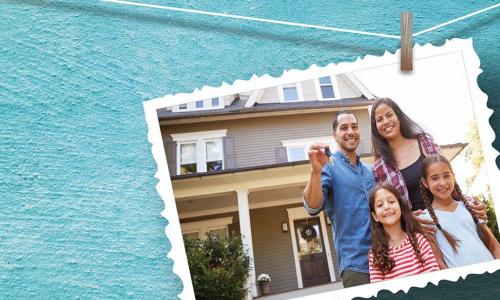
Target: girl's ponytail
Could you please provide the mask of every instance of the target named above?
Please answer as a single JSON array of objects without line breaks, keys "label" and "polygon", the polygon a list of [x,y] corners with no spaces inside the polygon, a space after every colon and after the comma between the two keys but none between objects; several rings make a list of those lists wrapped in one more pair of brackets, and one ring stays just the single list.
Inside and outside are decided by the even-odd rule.
[{"label": "girl's ponytail", "polygon": [[[424,182],[420,182],[420,188],[421,196],[428,211],[433,221],[435,226],[442,232],[448,242],[451,246],[454,252],[456,253],[459,240],[442,228],[436,215],[434,211],[432,206],[433,196],[429,189],[422,183]],[[421,169],[424,170],[424,164]]]}]

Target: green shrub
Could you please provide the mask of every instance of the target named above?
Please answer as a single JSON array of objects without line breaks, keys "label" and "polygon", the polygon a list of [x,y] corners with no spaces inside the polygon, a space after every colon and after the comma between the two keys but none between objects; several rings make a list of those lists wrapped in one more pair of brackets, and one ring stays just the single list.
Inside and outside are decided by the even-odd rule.
[{"label": "green shrub", "polygon": [[249,291],[245,286],[248,276],[250,266],[249,259],[245,254],[240,237],[220,238],[214,235],[208,235],[207,240],[197,240],[185,239],[185,247],[196,299],[244,299]]}]

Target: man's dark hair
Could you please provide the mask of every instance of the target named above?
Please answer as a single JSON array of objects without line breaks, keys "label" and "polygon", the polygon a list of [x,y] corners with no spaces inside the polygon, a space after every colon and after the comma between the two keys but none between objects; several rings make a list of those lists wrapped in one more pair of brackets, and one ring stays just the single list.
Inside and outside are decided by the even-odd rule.
[{"label": "man's dark hair", "polygon": [[334,116],[332,124],[333,126],[333,131],[335,132],[338,126],[338,120],[339,116],[344,115],[353,115],[355,118],[357,123],[358,119],[357,117],[352,111],[346,110],[340,110],[342,111],[338,111]]}]

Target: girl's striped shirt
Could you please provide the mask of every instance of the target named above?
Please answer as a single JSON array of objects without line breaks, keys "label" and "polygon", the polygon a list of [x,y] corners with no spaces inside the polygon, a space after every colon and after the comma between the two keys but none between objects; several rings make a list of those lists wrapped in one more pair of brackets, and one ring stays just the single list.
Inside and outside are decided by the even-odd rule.
[{"label": "girl's striped shirt", "polygon": [[402,277],[439,270],[439,266],[433,253],[429,243],[423,235],[416,232],[417,244],[424,262],[422,266],[411,244],[409,234],[401,244],[395,247],[389,247],[389,256],[394,260],[395,264],[394,268],[388,273],[384,275],[382,273],[378,268],[373,265],[373,259],[374,261],[372,250],[369,254],[369,265],[370,281],[375,282]]}]

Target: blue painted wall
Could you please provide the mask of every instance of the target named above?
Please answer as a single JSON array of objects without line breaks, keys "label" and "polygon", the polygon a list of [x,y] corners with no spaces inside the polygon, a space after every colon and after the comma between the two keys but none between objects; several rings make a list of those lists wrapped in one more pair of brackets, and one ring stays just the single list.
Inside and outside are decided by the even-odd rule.
[{"label": "blue painted wall", "polygon": [[[0,298],[142,298],[175,298],[182,288],[181,282],[172,272],[172,261],[165,256],[171,247],[164,234],[165,220],[159,215],[164,206],[155,189],[155,163],[150,152],[142,101],[172,93],[189,92],[198,87],[249,78],[253,74],[278,76],[286,69],[304,69],[313,64],[324,65],[331,62],[350,61],[364,54],[381,55],[385,50],[394,51],[399,47],[398,41],[385,39],[177,13],[91,1],[3,0],[0,6]],[[413,11],[415,32],[495,3],[495,1],[435,1],[406,3],[401,1],[282,1],[150,1],[151,3],[386,33],[399,34],[399,15],[401,11]],[[417,38],[416,42],[440,45],[449,37],[473,38],[484,72],[479,79],[479,85],[490,97],[488,105],[496,111],[490,122],[498,136],[500,129],[499,48],[500,8]],[[493,145],[500,149],[500,138]]]}]

